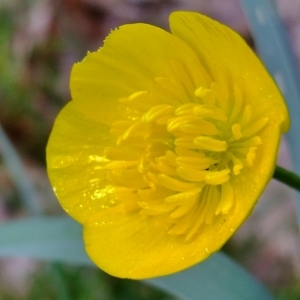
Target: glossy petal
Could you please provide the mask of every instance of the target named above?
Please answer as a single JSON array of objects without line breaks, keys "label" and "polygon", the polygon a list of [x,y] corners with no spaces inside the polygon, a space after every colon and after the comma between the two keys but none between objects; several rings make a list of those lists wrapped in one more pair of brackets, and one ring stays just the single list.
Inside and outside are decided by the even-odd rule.
[{"label": "glossy petal", "polygon": [[247,101],[252,102],[257,110],[262,111],[268,110],[271,115],[274,111],[282,126],[283,133],[289,128],[289,120],[287,110],[278,89],[258,58],[254,54],[244,40],[235,32],[226,26],[203,15],[190,12],[175,12],[170,15],[170,24],[171,32],[187,43],[195,52],[215,83],[216,81],[222,88],[222,93],[229,95],[232,91],[233,85],[237,83],[244,85],[244,92],[247,96]]},{"label": "glossy petal", "polygon": [[[47,164],[48,174],[55,193],[60,201],[63,208],[74,218],[79,222],[83,223],[89,215],[95,213],[109,202],[114,202],[114,193],[104,192],[109,189],[109,184],[106,178],[103,168],[105,161],[103,154],[104,148],[116,142],[109,138],[109,128],[101,123],[91,119],[87,119],[81,112],[72,100],[60,113],[55,122],[47,147]],[[107,200],[108,195],[109,201]]]},{"label": "glossy petal", "polygon": [[102,211],[92,216],[86,223],[84,229],[84,239],[87,252],[93,261],[105,271],[114,276],[125,278],[140,279],[148,278],[165,275],[179,271],[193,265],[206,258],[212,253],[220,249],[224,241],[234,230],[237,222],[241,222],[241,217],[237,211],[232,217],[230,221],[227,216],[219,216],[216,224],[204,231],[200,238],[188,243],[180,242],[163,230],[161,224],[165,224],[167,220],[162,217],[153,217],[145,216],[135,213],[128,214],[123,208],[115,207],[109,213]]},{"label": "glossy petal", "polygon": [[[179,271],[195,264],[203,260],[216,251],[220,249],[223,245],[242,224],[254,208],[256,202],[273,174],[276,157],[274,153],[278,148],[279,140],[273,138],[280,135],[278,124],[275,131],[272,126],[264,131],[263,138],[265,146],[259,149],[256,165],[237,177],[233,177],[232,184],[235,196],[239,200],[230,215],[219,215],[212,225],[202,231],[200,237],[187,243],[179,241],[162,229],[162,224],[168,224],[168,219],[144,216],[135,211],[128,213],[125,207],[115,207],[109,212],[103,210],[89,218],[85,224],[84,233],[84,239],[87,251],[93,261],[104,270],[114,276],[125,278],[142,279],[165,275]],[[274,155],[268,155],[272,151]]]},{"label": "glossy petal", "polygon": [[180,12],[171,14],[170,21],[173,35],[153,26],[142,24],[125,25],[112,32],[99,51],[89,54],[84,61],[74,66],[71,77],[72,102],[65,107],[56,120],[47,149],[48,173],[56,194],[65,210],[84,225],[84,238],[87,252],[98,266],[114,276],[138,279],[164,275],[179,271],[201,261],[220,248],[231,236],[251,212],[273,173],[281,133],[288,129],[289,119],[284,102],[276,86],[257,58],[238,35],[228,28],[206,17],[194,13]]},{"label": "glossy petal", "polygon": [[[72,98],[88,116],[109,123],[119,117],[124,113],[124,107],[120,107],[118,100],[139,91],[151,91],[155,90],[156,79],[159,78],[169,79],[171,82],[180,80],[180,90],[184,90],[191,80],[194,89],[200,85],[207,85],[210,81],[208,75],[200,63],[194,52],[180,39],[163,30],[153,26],[145,24],[134,24],[132,25],[124,25],[113,31],[111,33],[104,42],[104,46],[94,53],[88,53],[86,58],[81,62],[74,65],[71,76],[70,85]],[[160,104],[171,101],[162,97],[158,98],[157,95],[150,99]],[[185,72],[181,72],[182,78],[176,78],[178,68],[183,68]],[[188,73],[188,82],[184,77],[184,73]]]}]

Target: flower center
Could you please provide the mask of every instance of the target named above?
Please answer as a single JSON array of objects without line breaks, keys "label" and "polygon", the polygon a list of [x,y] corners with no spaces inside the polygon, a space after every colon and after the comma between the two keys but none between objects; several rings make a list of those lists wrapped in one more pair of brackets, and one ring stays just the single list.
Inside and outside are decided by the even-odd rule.
[{"label": "flower center", "polygon": [[224,99],[220,96],[218,84],[213,83],[209,89],[201,87],[196,89],[190,103],[185,103],[177,106],[165,104],[155,105],[145,111],[144,107],[149,92],[141,91],[133,94],[127,98],[121,100],[128,108],[130,103],[134,102],[134,107],[141,107],[140,111],[131,111],[130,117],[124,120],[116,122],[112,125],[111,131],[117,138],[116,147],[105,148],[105,156],[109,161],[105,167],[109,179],[116,188],[128,189],[134,197],[135,207],[142,214],[153,216],[165,214],[168,218],[167,230],[169,234],[184,237],[185,241],[191,240],[206,226],[234,209],[235,201],[234,191],[230,182],[232,177],[238,176],[243,169],[252,166],[256,156],[257,147],[261,144],[260,132],[268,122],[268,118],[253,118],[251,105],[245,104],[240,87],[235,84],[231,99]]}]

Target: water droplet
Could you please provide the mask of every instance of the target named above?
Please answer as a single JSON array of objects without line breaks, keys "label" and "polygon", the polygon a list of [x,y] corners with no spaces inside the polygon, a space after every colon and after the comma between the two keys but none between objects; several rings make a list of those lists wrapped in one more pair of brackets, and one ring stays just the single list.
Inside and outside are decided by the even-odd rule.
[{"label": "water droplet", "polygon": [[234,228],[231,228],[230,231],[233,232],[234,232]]},{"label": "water droplet", "polygon": [[95,190],[92,196],[91,197],[93,200],[101,198],[103,195],[102,191],[100,190]]},{"label": "water droplet", "polygon": [[180,258],[183,260],[185,260],[185,258],[183,257]]},{"label": "water droplet", "polygon": [[205,250],[209,255],[210,251],[208,248],[205,248]]}]

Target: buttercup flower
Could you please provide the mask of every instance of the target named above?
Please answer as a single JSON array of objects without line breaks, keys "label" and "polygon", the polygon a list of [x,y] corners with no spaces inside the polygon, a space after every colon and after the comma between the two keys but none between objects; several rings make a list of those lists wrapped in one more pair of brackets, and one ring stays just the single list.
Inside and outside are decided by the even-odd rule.
[{"label": "buttercup flower", "polygon": [[273,174],[280,136],[289,126],[288,114],[283,100],[276,86],[258,59],[248,47],[240,36],[228,28],[200,14],[187,12],[177,12],[170,15],[171,33],[147,24],[124,25],[111,33],[100,50],[88,54],[84,60],[73,67],[70,84],[72,99],[57,117],[47,148],[48,173],[55,192],[63,208],[75,219],[84,225],[84,241],[87,253],[100,268],[114,276],[140,279],[168,274],[182,270],[203,260],[222,246],[243,222],[252,210],[263,190]]}]

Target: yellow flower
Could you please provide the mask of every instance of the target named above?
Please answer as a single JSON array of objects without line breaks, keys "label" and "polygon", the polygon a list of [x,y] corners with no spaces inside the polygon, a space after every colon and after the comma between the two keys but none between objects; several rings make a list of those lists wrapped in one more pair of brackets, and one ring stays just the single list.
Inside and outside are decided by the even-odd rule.
[{"label": "yellow flower", "polygon": [[71,216],[84,225],[84,240],[87,253],[100,268],[114,276],[141,279],[173,273],[198,263],[220,248],[238,228],[250,213],[273,173],[281,133],[288,129],[289,118],[284,102],[276,86],[260,62],[239,35],[223,25],[197,13],[177,12],[170,15],[171,33],[147,24],[124,25],[111,33],[100,50],[94,53],[89,53],[84,60],[73,67],[70,86],[73,100],[62,110],[55,123],[47,149],[48,172],[54,190],[62,206]]}]

